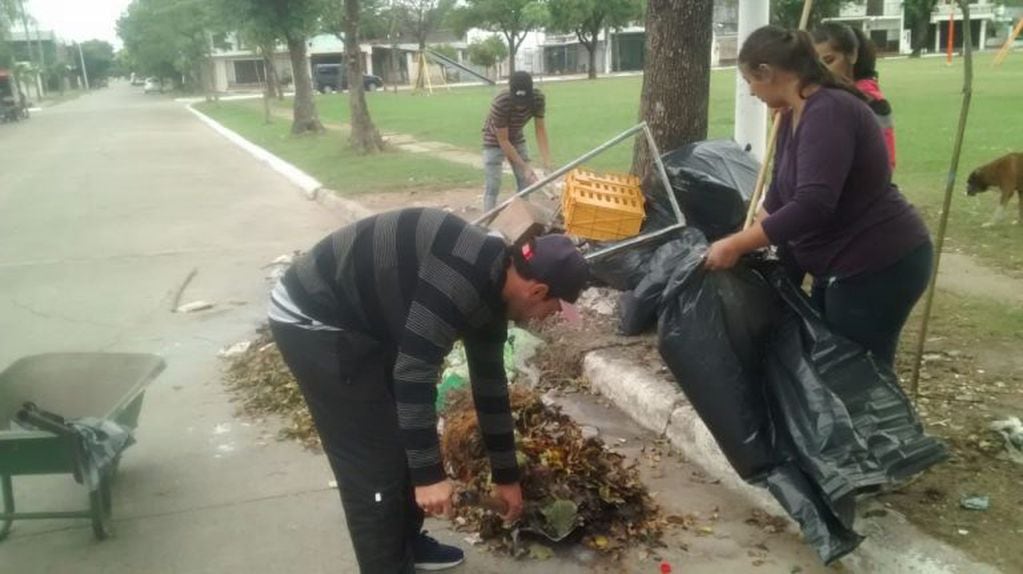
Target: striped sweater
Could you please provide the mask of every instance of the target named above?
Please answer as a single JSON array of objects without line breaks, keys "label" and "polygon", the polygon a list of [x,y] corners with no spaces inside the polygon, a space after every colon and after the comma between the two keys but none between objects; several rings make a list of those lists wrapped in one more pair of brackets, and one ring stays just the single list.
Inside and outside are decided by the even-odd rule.
[{"label": "striped sweater", "polygon": [[533,118],[544,118],[546,106],[544,94],[538,89],[534,89],[532,101],[524,105],[517,102],[507,90],[500,93],[492,100],[489,112],[482,130],[484,147],[499,147],[499,142],[497,136],[497,128],[507,128],[510,143],[515,146],[526,142],[522,128]]},{"label": "striped sweater", "polygon": [[504,241],[451,214],[435,209],[405,209],[372,216],[336,231],[296,260],[281,281],[292,304],[317,324],[354,330],[370,336],[395,353],[393,381],[400,433],[414,485],[434,484],[445,477],[436,430],[436,387],[444,360],[457,339],[463,339],[470,371],[472,393],[495,483],[507,484],[519,480],[503,353],[508,328],[501,294],[507,259]]}]

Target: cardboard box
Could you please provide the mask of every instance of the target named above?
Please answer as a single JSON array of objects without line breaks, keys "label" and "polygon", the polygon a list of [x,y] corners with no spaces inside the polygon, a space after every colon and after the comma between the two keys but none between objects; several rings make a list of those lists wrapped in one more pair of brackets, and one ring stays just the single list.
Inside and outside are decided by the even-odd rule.
[{"label": "cardboard box", "polygon": [[552,215],[548,210],[536,204],[521,198],[515,198],[510,204],[497,215],[488,227],[502,234],[509,244],[517,245],[525,242],[534,237],[543,233],[551,225]]}]

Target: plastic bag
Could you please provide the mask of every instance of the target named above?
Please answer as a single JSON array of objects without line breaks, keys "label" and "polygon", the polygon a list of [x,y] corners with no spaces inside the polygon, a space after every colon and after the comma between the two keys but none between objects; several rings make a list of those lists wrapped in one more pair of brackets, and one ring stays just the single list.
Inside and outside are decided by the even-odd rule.
[{"label": "plastic bag", "polygon": [[[744,219],[747,206],[755,185],[759,164],[735,142],[728,140],[708,140],[690,144],[662,156],[671,186],[690,227],[698,229],[711,241],[738,230]],[[611,255],[590,263],[591,275],[608,286],[623,291],[634,290],[651,270],[652,259],[656,251],[675,237],[665,237]],[[643,184],[647,213],[641,231],[645,234],[678,223],[657,173],[652,170]]]},{"label": "plastic bag", "polygon": [[661,300],[658,325],[660,353],[679,385],[708,427],[727,459],[740,476],[748,480],[760,477],[780,462],[774,444],[773,431],[766,403],[756,350],[763,348],[770,323],[761,318],[769,318],[777,307],[770,286],[752,270],[741,267],[728,271],[708,272],[703,268],[703,258],[707,245],[697,230],[687,230],[691,243],[679,259]]},{"label": "plastic bag", "polygon": [[830,330],[802,292],[781,271],[772,274],[772,282],[789,309],[787,317],[780,324],[767,349],[767,378],[779,411],[778,421],[785,425],[802,465],[830,500],[837,500],[849,494],[862,492],[905,479],[945,459],[948,451],[941,442],[926,434],[910,402],[898,384],[896,376],[889,368],[878,363],[860,346]]},{"label": "plastic bag", "polygon": [[659,307],[663,292],[675,270],[695,250],[699,250],[701,256],[706,247],[706,243],[701,233],[697,230],[688,228],[681,231],[679,239],[673,240],[661,246],[652,254],[647,265],[648,272],[633,290],[623,293],[619,300],[619,331],[625,335],[638,335],[656,326]]},{"label": "plastic bag", "polygon": [[[748,204],[754,190],[760,164],[736,143],[730,140],[707,140],[693,143],[663,155],[662,158],[672,189],[689,226],[700,229],[711,242],[739,230],[745,218]],[[645,187],[647,198],[647,224],[655,229],[675,223],[674,215],[659,179],[649,178]]]}]

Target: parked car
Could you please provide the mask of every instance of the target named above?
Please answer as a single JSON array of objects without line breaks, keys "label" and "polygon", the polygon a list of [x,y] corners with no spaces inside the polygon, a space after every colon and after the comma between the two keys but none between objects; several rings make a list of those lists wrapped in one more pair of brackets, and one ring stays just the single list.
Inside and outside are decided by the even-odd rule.
[{"label": "parked car", "polygon": [[144,93],[162,93],[162,82],[159,78],[151,77],[145,80],[144,87]]},{"label": "parked car", "polygon": [[130,76],[130,84],[133,86],[140,86],[144,85],[144,79],[140,76],[132,72]]},{"label": "parked car", "polygon": [[[346,67],[342,64],[319,64],[314,67],[313,77],[314,85],[319,92],[326,93],[329,91],[342,91],[347,90],[348,86]],[[378,76],[367,74],[363,74],[363,83],[365,91],[373,91],[383,87],[383,80]]]}]

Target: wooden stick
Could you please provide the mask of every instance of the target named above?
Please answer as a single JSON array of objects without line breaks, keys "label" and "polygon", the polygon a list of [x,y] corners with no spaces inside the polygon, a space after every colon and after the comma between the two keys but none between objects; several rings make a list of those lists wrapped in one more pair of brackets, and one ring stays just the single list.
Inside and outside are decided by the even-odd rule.
[{"label": "wooden stick", "polygon": [[[919,396],[919,378],[935,291],[942,250],[946,233],[951,204],[972,95],[972,81],[973,77],[972,60],[972,42],[970,26],[964,24],[964,78],[962,103],[951,163],[947,179],[944,200],[936,239],[933,270],[930,280],[921,322],[910,386],[914,400]],[[958,0],[963,11],[963,21],[969,23],[969,0]]]},{"label": "wooden stick", "polygon": [[[774,155],[779,127],[778,115],[776,112],[773,116],[774,120],[768,138],[768,144],[758,176],[757,181],[744,224],[744,229],[752,225],[765,189],[768,171]],[[813,5],[813,0],[804,0],[803,10],[800,19],[799,30],[806,30]]]},{"label": "wooden stick", "polygon": [[994,62],[994,66],[999,66],[1011,50],[1016,39],[1023,31],[1023,18],[1021,18],[995,57]]},{"label": "wooden stick", "polygon": [[176,311],[180,305],[181,298],[185,290],[192,280],[197,274],[197,268],[193,268],[186,277],[176,291],[170,308],[171,312],[176,312]]}]

